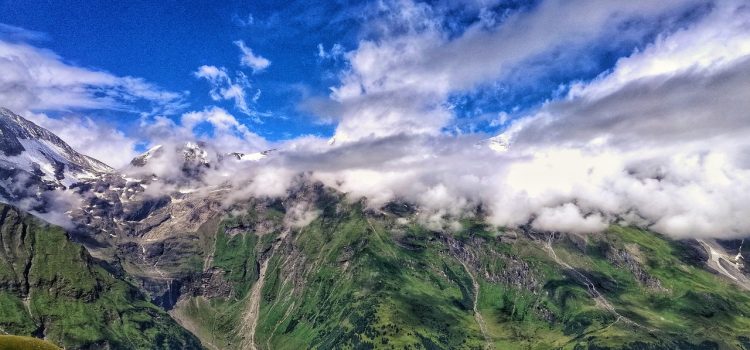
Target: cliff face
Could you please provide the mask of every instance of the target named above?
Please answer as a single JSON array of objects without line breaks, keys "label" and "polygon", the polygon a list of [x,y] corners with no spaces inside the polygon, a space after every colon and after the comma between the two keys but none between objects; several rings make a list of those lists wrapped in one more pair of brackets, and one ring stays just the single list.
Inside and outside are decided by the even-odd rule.
[{"label": "cliff face", "polygon": [[71,349],[134,348],[152,348],[169,349],[200,348],[198,340],[177,325],[166,313],[147,301],[142,293],[129,283],[114,276],[92,258],[82,246],[71,242],[62,229],[48,225],[29,215],[7,205],[0,205],[0,310],[0,330],[5,333],[40,337]]}]

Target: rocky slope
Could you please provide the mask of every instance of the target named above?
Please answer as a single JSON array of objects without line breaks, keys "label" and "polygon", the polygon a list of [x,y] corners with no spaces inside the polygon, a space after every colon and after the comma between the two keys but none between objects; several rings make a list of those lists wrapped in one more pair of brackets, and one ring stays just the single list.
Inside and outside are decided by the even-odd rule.
[{"label": "rocky slope", "polygon": [[83,247],[70,241],[62,229],[48,225],[29,215],[7,205],[0,205],[0,310],[0,331],[5,334],[30,335],[46,339],[67,348],[83,349],[132,348],[177,349],[200,348],[199,341],[175,323],[165,312],[149,302],[137,288],[114,275],[92,258]]},{"label": "rocky slope", "polygon": [[23,118],[4,108],[0,108],[0,197],[12,201],[19,201],[26,198],[34,197],[41,191],[56,188],[64,188],[84,179],[90,179],[114,171],[110,167],[99,161],[79,153],[74,150],[58,137],[49,131]]}]

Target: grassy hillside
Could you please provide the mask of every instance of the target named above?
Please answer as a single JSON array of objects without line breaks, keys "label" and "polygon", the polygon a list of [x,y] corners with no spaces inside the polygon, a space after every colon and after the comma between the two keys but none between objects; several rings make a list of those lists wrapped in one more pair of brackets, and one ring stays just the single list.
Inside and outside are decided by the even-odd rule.
[{"label": "grassy hillside", "polygon": [[248,348],[249,306],[263,271],[259,313],[252,338],[259,349],[487,349],[750,349],[750,294],[686,258],[686,246],[650,232],[616,226],[603,234],[584,237],[499,230],[468,219],[457,233],[435,232],[423,228],[409,212],[368,213],[358,204],[347,204],[333,197],[317,201],[321,214],[314,222],[284,234],[280,230],[260,233],[255,228],[281,222],[284,209],[275,207],[226,218],[218,229],[211,268],[221,271],[221,282],[231,286],[231,291],[221,296],[197,296],[185,299],[178,309],[194,324],[202,338],[218,349]]},{"label": "grassy hillside", "polygon": [[59,350],[60,348],[46,341],[31,337],[7,335],[0,335],[0,350]]},{"label": "grassy hillside", "polygon": [[82,246],[70,242],[62,229],[44,224],[35,218],[8,206],[0,205],[0,308],[0,331],[6,334],[25,335],[43,338],[69,349],[87,348],[174,349],[201,348],[198,340],[179,326],[162,310],[147,301],[136,288],[112,275],[94,261]]}]

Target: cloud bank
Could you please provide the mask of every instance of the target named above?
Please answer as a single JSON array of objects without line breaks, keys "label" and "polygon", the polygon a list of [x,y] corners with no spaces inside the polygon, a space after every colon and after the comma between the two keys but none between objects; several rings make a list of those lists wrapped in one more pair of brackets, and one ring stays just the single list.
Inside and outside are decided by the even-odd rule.
[{"label": "cloud bank", "polygon": [[[584,46],[593,41],[605,39],[633,19],[669,21],[697,8],[701,2],[629,2],[625,4],[548,1],[531,10],[514,14],[488,29],[486,20],[451,38],[428,21],[413,19],[431,11],[417,11],[421,5],[399,1],[398,6],[406,6],[406,30],[374,40],[365,40],[345,55],[350,65],[331,94],[338,123],[333,146],[313,136],[281,143],[279,153],[254,165],[247,188],[277,189],[271,193],[249,190],[247,195],[270,195],[293,182],[299,172],[349,194],[350,198],[366,197],[374,208],[396,199],[419,204],[421,220],[437,228],[451,227],[453,218],[480,213],[497,226],[529,225],[542,230],[596,233],[612,223],[623,222],[642,226],[677,237],[741,237],[750,234],[750,143],[750,117],[747,113],[750,90],[750,10],[740,2],[726,1],[710,3],[693,22],[671,25],[646,46],[619,60],[614,68],[591,81],[571,83],[567,93],[510,122],[502,137],[512,145],[506,152],[493,151],[481,135],[449,135],[443,131],[454,116],[446,101],[449,95],[489,80],[503,79],[507,71],[525,68],[533,60],[559,46]],[[569,16],[553,30],[545,23],[562,13],[582,13],[584,7],[591,16]]]}]

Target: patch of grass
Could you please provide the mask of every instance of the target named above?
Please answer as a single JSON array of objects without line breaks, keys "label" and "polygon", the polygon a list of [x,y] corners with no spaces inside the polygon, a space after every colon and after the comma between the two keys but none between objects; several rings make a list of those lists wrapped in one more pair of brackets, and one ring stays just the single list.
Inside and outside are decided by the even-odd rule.
[{"label": "patch of grass", "polygon": [[[585,256],[561,245],[557,251],[567,262],[589,275],[608,301],[621,313],[644,327],[624,327],[620,324],[608,328],[606,332],[595,333],[597,341],[589,343],[618,348],[626,343],[656,346],[683,348],[714,343],[729,348],[738,348],[734,339],[750,333],[750,294],[740,290],[729,282],[697,266],[685,264],[681,259],[682,244],[651,232],[629,227],[613,226],[609,231],[598,237],[593,237]],[[624,249],[636,247],[636,254],[642,271],[659,280],[664,289],[656,290],[640,284],[634,279],[633,272],[624,267],[615,266],[604,254],[597,254],[590,250]]]},{"label": "patch of grass", "polygon": [[8,335],[0,335],[0,350],[60,350],[60,348],[49,342],[31,337]]},{"label": "patch of grass", "polygon": [[258,277],[258,269],[256,265],[256,256],[255,251],[258,240],[257,236],[251,233],[243,234],[238,234],[232,237],[223,232],[224,225],[217,234],[214,253],[213,265],[222,269],[226,272],[225,278],[233,284],[235,298],[240,299],[244,297],[257,279]]}]

